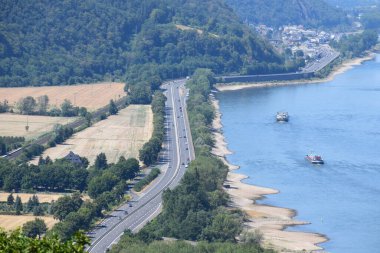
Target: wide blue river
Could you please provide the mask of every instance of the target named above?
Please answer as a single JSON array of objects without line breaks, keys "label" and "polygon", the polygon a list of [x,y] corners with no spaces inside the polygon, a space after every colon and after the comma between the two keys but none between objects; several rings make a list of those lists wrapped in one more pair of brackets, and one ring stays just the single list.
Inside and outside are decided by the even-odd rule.
[{"label": "wide blue river", "polygon": [[[217,94],[222,115],[223,130],[230,150],[235,152],[226,158],[232,163],[241,166],[240,173],[248,175],[247,183],[273,188],[280,190],[279,194],[269,196],[259,203],[290,208],[297,210],[296,219],[312,222],[310,225],[292,227],[288,230],[309,231],[325,234],[330,240],[320,245],[328,252],[341,253],[380,252],[380,55],[375,60],[369,61],[337,76],[334,80],[325,83],[265,88],[259,88],[222,92]],[[326,163],[322,167],[309,164],[304,157],[311,151],[321,154]],[[289,111],[290,121],[282,124],[275,122],[276,111]]]}]

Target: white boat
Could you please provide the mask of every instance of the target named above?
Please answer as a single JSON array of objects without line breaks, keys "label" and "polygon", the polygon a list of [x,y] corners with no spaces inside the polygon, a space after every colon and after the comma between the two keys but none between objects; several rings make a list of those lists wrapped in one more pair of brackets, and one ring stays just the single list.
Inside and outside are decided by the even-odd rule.
[{"label": "white boat", "polygon": [[276,119],[279,122],[288,122],[289,118],[288,112],[277,112]]}]

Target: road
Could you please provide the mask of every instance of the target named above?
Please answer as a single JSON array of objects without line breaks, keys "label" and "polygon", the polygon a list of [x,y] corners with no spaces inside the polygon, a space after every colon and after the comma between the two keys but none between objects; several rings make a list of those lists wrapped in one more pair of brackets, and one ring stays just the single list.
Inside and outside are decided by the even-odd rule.
[{"label": "road", "polygon": [[185,80],[175,80],[177,81],[167,83],[162,86],[165,90],[164,94],[167,96],[165,125],[166,131],[165,142],[161,157],[161,175],[139,196],[134,195],[132,201],[124,204],[116,210],[111,213],[103,222],[92,231],[88,233],[92,238],[91,245],[86,251],[93,253],[103,253],[114,244],[116,244],[126,229],[136,232],[160,213],[162,206],[162,194],[165,189],[172,188],[178,185],[186,170],[188,163],[195,157],[186,110],[186,91],[184,87]]},{"label": "road", "polygon": [[302,70],[302,72],[306,73],[313,72],[317,72],[321,70],[333,61],[338,57],[339,57],[340,53],[336,51],[329,46],[325,46],[320,48],[320,58],[316,60],[314,60],[307,64]]}]

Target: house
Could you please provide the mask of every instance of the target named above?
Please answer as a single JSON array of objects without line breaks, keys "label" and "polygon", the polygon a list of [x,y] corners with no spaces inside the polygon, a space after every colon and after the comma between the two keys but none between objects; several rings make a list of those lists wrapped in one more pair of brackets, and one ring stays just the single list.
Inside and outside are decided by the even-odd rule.
[{"label": "house", "polygon": [[75,164],[82,165],[82,160],[80,156],[76,154],[71,151],[70,151],[68,155],[66,155],[63,159],[67,160],[72,163]]}]

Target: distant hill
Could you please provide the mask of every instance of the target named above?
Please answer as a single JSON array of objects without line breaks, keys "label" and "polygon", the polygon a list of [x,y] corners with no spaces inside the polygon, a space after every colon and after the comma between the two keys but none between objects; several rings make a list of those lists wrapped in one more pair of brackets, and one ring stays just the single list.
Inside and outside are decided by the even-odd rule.
[{"label": "distant hill", "polygon": [[252,23],[260,23],[276,27],[289,24],[303,25],[307,27],[316,27],[335,28],[341,26],[347,25],[348,21],[344,12],[328,4],[322,0],[241,0],[225,0],[238,14],[242,20]]},{"label": "distant hill", "polygon": [[274,51],[271,46],[251,32],[222,0],[86,0],[78,1],[74,0],[56,1],[45,0],[25,1],[2,0],[0,10],[0,86],[55,85],[80,83],[104,80],[143,80],[152,79],[151,87],[156,86],[161,78],[172,78],[189,75],[198,67],[208,67],[216,73],[240,72],[261,73],[289,71],[289,65],[285,69],[283,58]]}]

